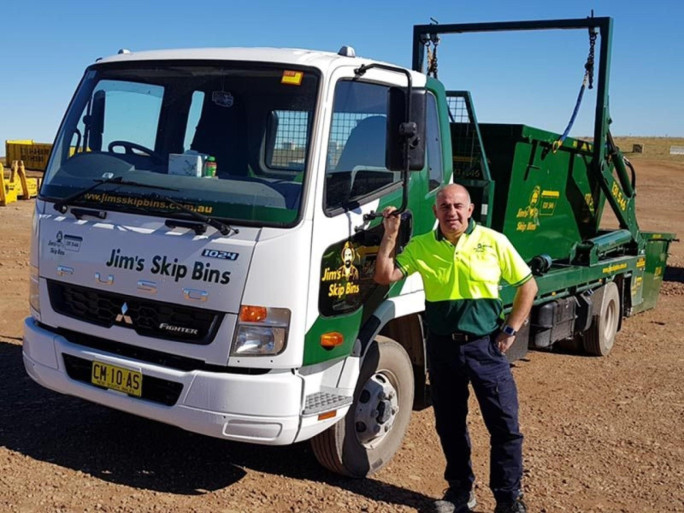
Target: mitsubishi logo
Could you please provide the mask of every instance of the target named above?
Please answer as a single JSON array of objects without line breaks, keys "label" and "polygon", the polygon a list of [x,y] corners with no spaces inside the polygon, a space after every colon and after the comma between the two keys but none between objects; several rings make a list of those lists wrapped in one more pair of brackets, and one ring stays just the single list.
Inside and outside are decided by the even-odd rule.
[{"label": "mitsubishi logo", "polygon": [[126,315],[127,311],[128,311],[128,307],[126,302],[124,302],[119,313],[116,318],[115,321],[120,323],[122,322],[128,325],[132,325],[134,323],[133,322],[130,316]]}]

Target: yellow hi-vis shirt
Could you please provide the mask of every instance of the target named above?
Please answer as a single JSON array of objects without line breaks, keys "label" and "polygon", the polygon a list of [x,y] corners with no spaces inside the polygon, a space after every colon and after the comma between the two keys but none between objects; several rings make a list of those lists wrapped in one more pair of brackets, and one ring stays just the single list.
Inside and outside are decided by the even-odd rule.
[{"label": "yellow hi-vis shirt", "polygon": [[436,230],[412,238],[402,253],[396,256],[396,264],[405,277],[415,272],[421,274],[426,298],[426,321],[430,330],[436,334],[445,335],[455,332],[462,332],[480,336],[489,334],[496,330],[502,315],[503,305],[499,295],[499,285],[502,279],[514,286],[520,286],[533,276],[530,269],[505,235],[477,224],[471,218],[468,228],[461,236],[455,246],[444,237],[438,226]]}]

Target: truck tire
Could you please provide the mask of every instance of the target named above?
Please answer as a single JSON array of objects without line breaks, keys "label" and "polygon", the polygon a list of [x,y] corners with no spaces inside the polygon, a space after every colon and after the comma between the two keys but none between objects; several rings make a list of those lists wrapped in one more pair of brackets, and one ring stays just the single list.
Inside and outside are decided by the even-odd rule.
[{"label": "truck tire", "polygon": [[598,313],[593,317],[593,321],[589,329],[585,332],[584,341],[584,348],[587,353],[594,356],[605,356],[609,354],[613,346],[620,319],[620,300],[618,288],[614,282],[610,282],[604,286],[605,288]]},{"label": "truck tire", "polygon": [[394,340],[378,335],[369,348],[364,359],[354,394],[353,402],[345,418],[310,441],[315,456],[321,465],[333,472],[350,477],[361,478],[369,476],[387,464],[398,449],[406,432],[411,415],[414,392],[414,381],[411,361],[403,347]]}]

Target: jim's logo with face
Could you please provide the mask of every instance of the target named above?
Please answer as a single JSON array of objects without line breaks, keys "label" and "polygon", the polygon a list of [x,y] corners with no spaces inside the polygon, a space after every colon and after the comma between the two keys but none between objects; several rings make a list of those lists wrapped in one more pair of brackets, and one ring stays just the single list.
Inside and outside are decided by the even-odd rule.
[{"label": "jim's logo with face", "polygon": [[344,279],[348,281],[355,281],[359,279],[359,274],[358,270],[354,264],[356,257],[356,252],[353,246],[347,241],[343,247],[341,253],[342,264],[338,270],[341,279]]},{"label": "jim's logo with face", "polygon": [[330,282],[327,288],[328,292],[327,297],[340,298],[360,293],[359,276],[359,271],[355,264],[358,256],[356,250],[350,241],[346,241],[339,253],[341,264],[339,267],[324,267],[321,279],[322,282]]},{"label": "jim's logo with face", "polygon": [[360,292],[359,277],[359,272],[354,263],[357,257],[357,253],[353,245],[348,240],[343,246],[339,253],[341,262],[340,266],[336,268],[332,267],[324,267],[321,280],[323,282],[330,282],[327,286],[327,297],[337,299],[352,296]]}]

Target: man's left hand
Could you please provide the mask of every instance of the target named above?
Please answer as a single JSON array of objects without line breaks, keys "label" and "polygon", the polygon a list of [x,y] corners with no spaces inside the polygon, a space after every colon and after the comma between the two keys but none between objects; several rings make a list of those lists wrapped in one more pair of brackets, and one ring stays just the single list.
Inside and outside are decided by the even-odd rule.
[{"label": "man's left hand", "polygon": [[497,335],[496,339],[496,343],[499,350],[504,354],[506,353],[508,349],[512,346],[515,340],[515,336],[508,335],[502,332]]}]

